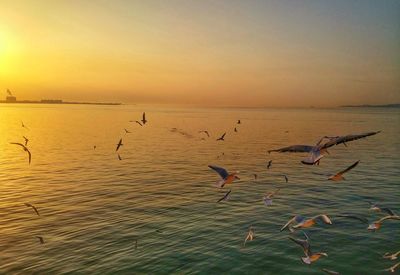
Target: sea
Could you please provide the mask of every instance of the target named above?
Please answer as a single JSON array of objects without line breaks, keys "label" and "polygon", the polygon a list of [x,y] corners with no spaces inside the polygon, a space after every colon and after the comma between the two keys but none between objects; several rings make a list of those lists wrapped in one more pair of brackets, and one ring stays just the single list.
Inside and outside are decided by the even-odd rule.
[{"label": "sea", "polygon": [[[386,220],[380,229],[374,232],[366,230],[368,225],[357,220],[337,216],[347,214],[362,216],[372,222],[384,217],[385,213],[370,210],[370,204],[374,203],[400,214],[400,108],[332,108],[328,109],[236,108],[197,108],[143,105],[97,106],[91,105],[18,104],[0,104],[0,274],[324,274],[322,268],[345,274],[384,274],[383,270],[399,262],[382,258],[386,252],[394,253],[400,250],[400,220]],[[303,153],[268,153],[269,150],[296,144],[315,145],[321,137],[364,133],[372,131],[382,131],[376,135],[332,147],[318,165],[310,166],[300,163],[307,155]],[[318,221],[313,227],[292,232],[279,230],[288,220],[297,215],[310,218],[324,213],[332,219],[331,226]],[[303,231],[308,235],[313,252],[324,252],[328,255],[309,265],[302,263],[303,249],[288,238],[304,238]],[[221,178],[208,165],[223,167],[229,172],[239,171],[239,179],[219,189],[215,184]],[[344,169],[359,160],[358,166],[344,175],[345,180],[337,182],[327,180],[328,176]],[[263,203],[264,194],[278,190],[270,207]],[[25,144],[24,135],[28,140],[27,146],[32,156],[31,165],[22,146],[10,143]],[[250,227],[254,230],[254,239],[243,244]],[[138,124],[144,111],[148,122],[142,126]],[[38,209],[39,215],[24,203],[30,203]],[[216,203],[230,190],[229,199]],[[215,140],[226,132],[224,142]],[[123,145],[116,151],[120,138]],[[271,168],[266,167],[271,159]]]}]

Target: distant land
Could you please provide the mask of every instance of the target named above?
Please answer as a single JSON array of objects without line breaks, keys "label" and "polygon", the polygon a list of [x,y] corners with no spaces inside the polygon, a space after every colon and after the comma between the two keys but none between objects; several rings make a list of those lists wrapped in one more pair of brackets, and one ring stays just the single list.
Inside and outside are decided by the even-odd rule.
[{"label": "distant land", "polygon": [[376,105],[371,105],[367,104],[361,105],[345,105],[339,107],[355,107],[360,108],[360,107],[377,108],[400,108],[400,103],[395,103],[397,104],[392,104]]},{"label": "distant land", "polygon": [[121,103],[114,103],[94,102],[68,102],[58,99],[43,99],[39,101],[29,100],[16,100],[16,97],[12,96],[8,96],[7,95],[6,100],[0,100],[0,103],[10,104],[75,104],[94,105],[121,105]]}]

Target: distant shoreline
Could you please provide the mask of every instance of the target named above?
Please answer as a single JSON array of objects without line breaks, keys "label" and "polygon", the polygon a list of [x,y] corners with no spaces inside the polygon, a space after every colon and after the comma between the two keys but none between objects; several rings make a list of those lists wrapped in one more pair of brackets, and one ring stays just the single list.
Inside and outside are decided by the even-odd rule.
[{"label": "distant shoreline", "polygon": [[392,104],[376,105],[371,105],[366,104],[362,105],[344,105],[339,107],[343,107],[360,108],[364,107],[373,108],[400,108],[400,104]]},{"label": "distant shoreline", "polygon": [[113,106],[118,105],[122,105],[122,103],[111,103],[93,102],[58,102],[40,101],[32,101],[28,100],[11,102],[1,100],[0,103],[7,104],[47,104],[56,105],[60,104],[75,105],[111,105]]}]

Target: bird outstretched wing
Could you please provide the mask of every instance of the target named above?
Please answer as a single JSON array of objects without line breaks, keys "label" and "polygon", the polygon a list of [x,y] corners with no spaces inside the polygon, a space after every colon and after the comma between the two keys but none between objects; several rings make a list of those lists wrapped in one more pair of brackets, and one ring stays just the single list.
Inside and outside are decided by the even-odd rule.
[{"label": "bird outstretched wing", "polygon": [[227,178],[229,174],[225,168],[224,170],[224,168],[212,165],[208,165],[208,167],[212,169],[218,173],[222,179],[226,179]]}]

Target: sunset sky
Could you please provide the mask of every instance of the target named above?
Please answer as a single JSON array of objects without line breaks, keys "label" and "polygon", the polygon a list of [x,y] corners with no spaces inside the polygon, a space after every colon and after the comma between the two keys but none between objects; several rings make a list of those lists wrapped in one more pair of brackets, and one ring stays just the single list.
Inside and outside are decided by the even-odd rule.
[{"label": "sunset sky", "polygon": [[400,0],[278,1],[99,1],[71,1],[35,0],[29,1],[1,0],[0,5],[0,97],[4,98],[7,87],[20,99],[39,99],[44,98],[72,100],[108,101],[130,103],[154,103],[193,104],[207,106],[303,107],[312,106],[328,107],[346,104],[376,104],[400,102]]}]

